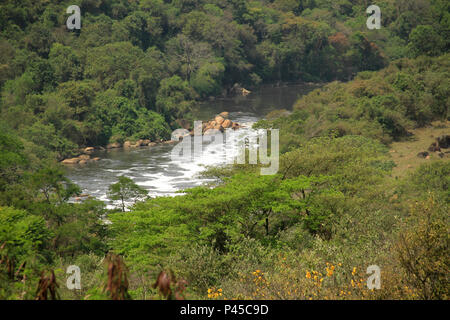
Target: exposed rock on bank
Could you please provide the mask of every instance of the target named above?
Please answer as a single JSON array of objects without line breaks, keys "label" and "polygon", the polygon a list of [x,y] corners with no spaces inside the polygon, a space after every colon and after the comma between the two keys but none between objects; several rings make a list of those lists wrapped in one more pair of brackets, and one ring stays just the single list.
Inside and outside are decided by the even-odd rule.
[{"label": "exposed rock on bank", "polygon": [[244,88],[239,84],[235,83],[233,86],[229,91],[230,94],[235,95],[239,95],[246,96],[252,92]]},{"label": "exposed rock on bank", "polygon": [[96,162],[102,160],[100,159],[102,158],[98,157],[90,158],[92,157],[88,154],[82,154],[77,157],[66,159],[62,161],[63,164],[70,165],[78,164],[83,165],[92,162]]},{"label": "exposed rock on bank", "polygon": [[109,149],[121,148],[122,146],[122,144],[118,142],[114,142],[116,143],[112,143],[108,144],[106,148]]}]

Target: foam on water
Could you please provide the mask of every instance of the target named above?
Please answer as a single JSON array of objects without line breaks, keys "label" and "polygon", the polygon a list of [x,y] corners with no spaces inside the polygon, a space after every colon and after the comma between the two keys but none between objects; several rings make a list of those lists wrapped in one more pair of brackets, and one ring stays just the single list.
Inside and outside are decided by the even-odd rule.
[{"label": "foam on water", "polygon": [[[193,187],[212,182],[212,178],[206,178],[199,175],[209,166],[217,166],[229,164],[239,152],[237,143],[227,144],[227,148],[219,147],[213,143],[204,141],[202,145],[203,149],[202,155],[188,159],[171,159],[171,153],[174,145],[166,145],[149,148],[143,148],[129,151],[117,150],[101,155],[102,159],[100,162],[92,163],[85,167],[76,167],[68,172],[68,177],[80,186],[83,192],[106,202],[108,208],[115,208],[119,203],[108,199],[107,190],[109,185],[116,182],[119,176],[124,175],[131,178],[134,182],[148,191],[149,196],[153,197],[160,196],[173,196],[180,195],[180,191]],[[256,135],[257,131],[250,129],[252,125],[257,119],[253,114],[230,113],[230,119],[238,122],[244,127],[238,130],[227,130],[227,136],[235,138],[235,143],[243,136]]]},{"label": "foam on water", "polygon": [[[108,186],[116,182],[119,176],[124,175],[128,176],[136,183],[149,191],[149,196],[175,196],[180,195],[179,191],[213,181],[199,175],[208,166],[219,166],[227,163],[239,153],[237,145],[227,147],[226,153],[212,144],[204,143],[203,148],[203,154],[201,158],[195,158],[189,161],[173,161],[170,156],[174,145],[164,145],[148,148],[147,147],[128,151],[122,150],[113,150],[97,155],[103,159],[98,162],[90,163],[83,167],[77,166],[68,170],[68,177],[82,188],[83,192],[107,202],[109,208],[115,207],[114,203],[108,200],[107,194]],[[264,115],[275,109],[290,109],[299,96],[317,88],[317,85],[299,84],[293,86],[271,87],[263,87],[257,92],[252,93],[246,97],[238,97],[234,99],[219,99],[214,102],[201,105],[197,111],[200,118],[209,118],[213,115],[225,110],[230,111],[230,119],[247,127],[231,133],[236,136],[239,142],[239,135],[252,135],[257,133],[248,131],[252,124]],[[243,110],[250,111],[247,113],[241,111]]]}]

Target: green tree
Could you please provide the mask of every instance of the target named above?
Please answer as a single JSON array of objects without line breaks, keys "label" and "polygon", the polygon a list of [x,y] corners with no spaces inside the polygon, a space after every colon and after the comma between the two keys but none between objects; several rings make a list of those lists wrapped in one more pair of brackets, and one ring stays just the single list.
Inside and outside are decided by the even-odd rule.
[{"label": "green tree", "polygon": [[31,175],[31,180],[35,189],[40,191],[44,197],[45,201],[51,204],[60,204],[64,203],[68,201],[70,197],[80,194],[81,192],[80,188],[75,184],[65,177],[64,171],[61,168],[48,166],[41,169]]},{"label": "green tree", "polygon": [[49,61],[52,66],[54,71],[54,75],[57,82],[65,82],[71,80],[77,80],[81,79],[82,73],[82,67],[80,59],[71,47],[63,45],[59,43],[54,43],[50,51],[49,57]]},{"label": "green tree", "polygon": [[202,97],[213,96],[220,94],[222,86],[222,81],[225,69],[222,63],[218,62],[216,63],[211,63],[203,65],[194,76],[191,81],[193,87]]},{"label": "green tree", "polygon": [[445,43],[443,38],[439,35],[434,27],[430,25],[421,25],[413,29],[409,36],[409,40],[408,47],[413,57],[416,57],[420,55],[424,55],[435,56],[441,54],[443,46]]},{"label": "green tree", "polygon": [[171,121],[175,119],[181,118],[189,112],[193,105],[194,92],[187,82],[182,80],[179,76],[172,76],[174,77],[167,78],[161,81],[160,87],[158,91],[156,102],[157,112],[165,115],[167,121]]},{"label": "green tree", "polygon": [[106,44],[105,46],[93,48],[87,51],[87,55],[85,69],[85,77],[98,81],[104,89],[112,88],[117,81],[129,78],[131,72],[137,65],[138,60],[143,57],[143,53],[141,49],[133,45],[129,42],[115,42],[117,43]]},{"label": "green tree", "polygon": [[108,192],[108,196],[113,200],[120,200],[123,213],[125,211],[125,202],[131,200],[136,200],[144,198],[147,194],[146,190],[140,187],[129,178],[124,176],[120,176],[118,182],[109,186]]}]

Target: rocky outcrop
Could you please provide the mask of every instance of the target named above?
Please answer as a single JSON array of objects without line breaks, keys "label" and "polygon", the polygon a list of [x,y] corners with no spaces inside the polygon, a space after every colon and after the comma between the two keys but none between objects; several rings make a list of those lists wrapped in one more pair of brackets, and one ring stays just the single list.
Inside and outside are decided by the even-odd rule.
[{"label": "rocky outcrop", "polygon": [[[225,132],[225,129],[231,128],[235,130],[241,127],[240,126],[239,124],[228,119],[229,115],[229,113],[227,112],[223,112],[218,115],[212,120],[203,123],[202,128],[202,133],[205,134],[209,130],[213,129],[218,130],[221,132]],[[195,134],[191,131],[191,135]]]},{"label": "rocky outcrop", "polygon": [[130,141],[125,141],[122,147],[127,149],[130,148],[135,148],[147,146],[152,146],[154,145],[152,141],[149,139],[141,139],[134,142]]},{"label": "rocky outcrop", "polygon": [[442,149],[446,149],[450,147],[450,135],[442,135],[436,139],[437,141],[437,145]]},{"label": "rocky outcrop", "polygon": [[252,92],[244,88],[239,84],[235,83],[231,89],[230,88],[230,93],[232,94],[246,96]]},{"label": "rocky outcrop", "polygon": [[222,127],[226,129],[227,128],[233,127],[232,126],[232,121],[228,119],[227,119],[222,123]]},{"label": "rocky outcrop", "polygon": [[417,154],[417,157],[422,158],[426,158],[430,155],[429,154],[428,152],[421,152]]},{"label": "rocky outcrop", "polygon": [[118,142],[116,142],[108,144],[106,148],[109,149],[121,148],[122,146],[122,144]]},{"label": "rocky outcrop", "polygon": [[78,158],[68,158],[70,159],[66,159],[62,161],[62,163],[67,165],[71,165],[79,163],[80,159]]},{"label": "rocky outcrop", "polygon": [[123,148],[127,149],[132,147],[133,146],[135,145],[133,144],[129,141],[125,141],[123,145]]},{"label": "rocky outcrop", "polygon": [[[435,139],[437,140],[433,142],[428,149],[429,152],[437,152],[440,158],[444,158],[446,155],[442,149],[448,149],[450,146],[450,135],[443,135]],[[427,153],[428,152],[422,152],[421,154]]]},{"label": "rocky outcrop", "polygon": [[91,155],[95,150],[97,148],[92,147],[88,147],[86,148],[85,148],[80,151],[81,153],[79,156],[71,158],[65,159],[61,162],[62,164],[69,165],[73,165],[77,164],[80,165],[84,165],[91,162],[96,162],[101,160],[101,158],[100,157],[96,157],[91,159]]},{"label": "rocky outcrop", "polygon": [[437,152],[441,151],[440,147],[439,147],[437,142],[433,142],[428,149],[429,152]]},{"label": "rocky outcrop", "polygon": [[62,164],[69,165],[73,165],[77,164],[80,165],[84,165],[91,162],[96,162],[101,160],[101,158],[100,157],[96,157],[91,159],[90,155],[86,154],[83,154],[79,156],[78,157],[66,159],[62,161]]},{"label": "rocky outcrop", "polygon": [[222,124],[225,120],[224,118],[219,115],[215,117],[215,120],[216,124],[221,125],[222,125]]},{"label": "rocky outcrop", "polygon": [[81,160],[89,160],[90,159],[90,155],[86,154],[82,154],[84,155],[80,155],[78,158]]}]

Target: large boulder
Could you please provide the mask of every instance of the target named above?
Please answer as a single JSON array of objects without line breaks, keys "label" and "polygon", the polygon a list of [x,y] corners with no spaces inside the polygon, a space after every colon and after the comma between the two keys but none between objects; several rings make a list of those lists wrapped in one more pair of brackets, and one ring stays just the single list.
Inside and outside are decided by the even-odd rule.
[{"label": "large boulder", "polygon": [[246,96],[252,92],[242,87],[240,84],[236,83],[236,85],[235,83],[231,89],[230,88],[230,93],[233,94],[239,95]]},{"label": "large boulder", "polygon": [[133,145],[130,141],[125,141],[123,145],[124,148],[129,148],[134,147],[134,143]]},{"label": "large boulder", "polygon": [[219,130],[220,132],[224,132],[224,129],[221,124],[217,124],[213,129]]},{"label": "large boulder", "polygon": [[81,160],[78,158],[68,158],[70,159],[66,159],[61,162],[64,164],[76,164]]},{"label": "large boulder", "polygon": [[226,128],[230,128],[232,126],[233,122],[231,120],[227,119],[222,123],[222,127],[226,129]]},{"label": "large boulder", "polygon": [[205,132],[209,130],[214,128],[215,124],[215,121],[214,124],[212,122],[208,122],[210,123],[207,123],[203,130],[203,132]]},{"label": "large boulder", "polygon": [[252,92],[244,88],[242,88],[242,95],[245,96],[246,96]]},{"label": "large boulder", "polygon": [[223,112],[218,115],[226,119],[227,117],[228,119],[229,113],[230,112]]},{"label": "large boulder", "polygon": [[421,152],[417,154],[417,157],[421,158],[425,158],[424,159],[428,157],[429,155],[429,153],[427,152]]},{"label": "large boulder", "polygon": [[89,160],[90,159],[90,155],[84,154],[82,156],[81,154],[78,158],[81,160],[79,161],[84,160]]},{"label": "large boulder", "polygon": [[441,150],[440,147],[439,147],[437,142],[433,142],[428,149],[428,151],[433,152],[437,152]]},{"label": "large boulder", "polygon": [[95,150],[95,148],[93,147],[88,147],[84,149],[84,153],[89,154],[94,152]]},{"label": "large boulder", "polygon": [[450,135],[442,135],[436,139],[437,141],[438,146],[441,148],[446,149],[450,147]]},{"label": "large boulder", "polygon": [[222,116],[218,115],[220,116],[216,116],[215,119],[216,124],[221,125],[225,120]]},{"label": "large boulder", "polygon": [[115,143],[111,143],[107,145],[107,149],[121,148],[122,147],[121,143],[117,142],[113,142]]}]

